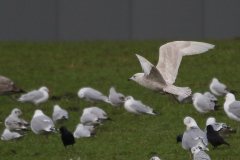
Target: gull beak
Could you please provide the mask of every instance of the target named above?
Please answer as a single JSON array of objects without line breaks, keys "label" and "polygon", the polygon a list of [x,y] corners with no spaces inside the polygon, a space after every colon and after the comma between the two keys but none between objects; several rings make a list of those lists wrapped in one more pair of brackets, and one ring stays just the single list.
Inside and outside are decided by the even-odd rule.
[{"label": "gull beak", "polygon": [[20,113],[20,115],[23,115],[25,113]]},{"label": "gull beak", "polygon": [[190,129],[190,127],[187,127],[187,129]]},{"label": "gull beak", "polygon": [[224,100],[226,100],[226,97],[224,97]]},{"label": "gull beak", "polygon": [[48,93],[49,93],[53,92],[49,90]]},{"label": "gull beak", "polygon": [[128,81],[131,81],[131,78],[129,78]]}]

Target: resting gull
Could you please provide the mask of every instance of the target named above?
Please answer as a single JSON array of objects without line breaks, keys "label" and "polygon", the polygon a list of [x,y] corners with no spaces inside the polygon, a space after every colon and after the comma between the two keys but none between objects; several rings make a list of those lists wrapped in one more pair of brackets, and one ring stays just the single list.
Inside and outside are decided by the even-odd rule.
[{"label": "resting gull", "polygon": [[6,118],[5,122],[5,126],[10,130],[28,130],[27,127],[28,125],[29,127],[29,123],[28,123],[24,120],[18,117],[18,116],[23,114],[19,109],[15,108],[16,109],[13,109],[10,115]]},{"label": "resting gull", "polygon": [[105,111],[100,108],[96,107],[88,107],[90,108],[86,108],[82,111],[85,113],[90,113],[97,116],[101,123],[102,122],[105,120],[112,120],[112,119],[108,117]]},{"label": "resting gull", "polygon": [[50,92],[47,87],[42,87],[38,90],[34,90],[23,95],[19,98],[17,100],[21,102],[29,102],[33,103],[37,105],[41,103],[43,103],[47,101],[49,97],[49,94],[48,93]]},{"label": "resting gull", "polygon": [[137,73],[132,77],[127,80],[132,80],[138,83],[142,86],[146,88],[155,92],[162,93],[168,93],[182,96],[184,98],[188,97],[191,93],[191,89],[187,87],[178,87],[173,85],[177,76],[179,67],[183,56],[203,53],[209,50],[214,48],[214,45],[206,43],[201,42],[185,41],[175,41],[166,44],[160,47],[159,52],[159,59],[158,63],[156,67],[143,57],[139,55],[135,55],[138,57],[144,73]]},{"label": "resting gull", "polygon": [[215,110],[218,110],[219,105],[218,107],[215,103],[216,102],[211,101],[208,97],[204,96],[200,93],[194,93],[193,97],[192,95],[193,103],[193,104],[197,111],[199,111],[201,113],[208,113]]},{"label": "resting gull", "polygon": [[2,140],[13,140],[21,138],[26,134],[20,134],[16,132],[10,132],[10,130],[6,128],[3,133],[1,136],[0,134],[0,136]]},{"label": "resting gull", "polygon": [[196,122],[193,118],[189,117],[185,117],[184,122],[184,123],[187,127],[187,128],[183,135],[182,142],[182,147],[187,150],[191,150],[191,148],[195,146],[202,140],[203,142],[201,146],[203,150],[208,150],[208,148],[206,147],[208,144],[208,142],[207,138],[206,133],[203,132],[198,126]]},{"label": "resting gull", "polygon": [[100,124],[100,119],[95,115],[91,113],[87,110],[84,110],[82,115],[80,119],[81,123],[88,126],[92,126],[90,125],[96,126]]},{"label": "resting gull", "polygon": [[44,115],[42,111],[40,110],[36,110],[33,117],[31,121],[31,128],[34,133],[43,135],[47,135],[55,132],[55,126],[53,122],[48,116]]},{"label": "resting gull", "polygon": [[159,114],[154,111],[153,110],[153,109],[148,106],[144,105],[141,101],[136,100],[131,96],[129,96],[124,99],[126,100],[124,106],[127,111],[133,114],[138,115],[145,114],[156,115]]},{"label": "resting gull", "polygon": [[110,89],[109,100],[113,107],[114,106],[120,106],[124,104],[125,100],[125,96],[123,94],[119,93],[117,93],[114,87],[111,87]]},{"label": "resting gull", "polygon": [[82,124],[78,124],[78,125],[74,133],[74,137],[76,138],[91,137],[95,135],[96,134],[91,133],[91,132],[94,128],[94,126],[85,126]]},{"label": "resting gull", "polygon": [[212,93],[218,96],[225,96],[226,94],[231,92],[233,93],[236,91],[231,91],[227,88],[225,84],[220,83],[217,78],[213,78],[211,83],[210,86],[209,86]]},{"label": "resting gull", "polygon": [[88,87],[83,87],[85,88],[81,88],[78,93],[78,97],[94,104],[103,102],[110,103],[108,97],[104,95],[100,92],[92,88]]},{"label": "resting gull", "polygon": [[54,108],[53,117],[53,121],[56,123],[62,123],[68,120],[68,112],[66,110],[62,109],[61,109],[59,105],[55,105]]},{"label": "resting gull", "polygon": [[8,95],[18,93],[24,93],[24,91],[18,88],[11,79],[8,78],[0,75],[0,96],[3,95]]},{"label": "resting gull", "polygon": [[218,100],[215,96],[208,92],[206,92],[202,95],[204,96],[210,100],[211,101],[215,103],[215,105],[218,101]]},{"label": "resting gull", "polygon": [[208,154],[203,151],[201,147],[197,146],[195,148],[194,146],[191,150],[191,151],[194,156],[194,160],[211,160],[211,159]]},{"label": "resting gull", "polygon": [[[226,138],[230,136],[230,133],[236,133],[236,130],[231,129],[230,126],[227,126],[226,123],[216,123],[216,119],[213,117],[209,117],[211,118],[208,118],[206,122],[206,126],[211,125],[214,129],[214,130],[218,132],[221,137]],[[207,128],[206,127],[204,131],[205,133],[207,132]]]}]

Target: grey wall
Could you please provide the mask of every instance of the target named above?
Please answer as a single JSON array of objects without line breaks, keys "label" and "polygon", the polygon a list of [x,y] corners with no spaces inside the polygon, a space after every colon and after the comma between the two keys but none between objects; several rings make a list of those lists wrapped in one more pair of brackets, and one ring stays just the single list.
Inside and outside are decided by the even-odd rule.
[{"label": "grey wall", "polygon": [[204,0],[148,0],[0,0],[0,41],[73,41],[106,40],[140,40],[163,39],[227,39],[240,37],[240,1],[234,0],[220,0],[216,1]]}]

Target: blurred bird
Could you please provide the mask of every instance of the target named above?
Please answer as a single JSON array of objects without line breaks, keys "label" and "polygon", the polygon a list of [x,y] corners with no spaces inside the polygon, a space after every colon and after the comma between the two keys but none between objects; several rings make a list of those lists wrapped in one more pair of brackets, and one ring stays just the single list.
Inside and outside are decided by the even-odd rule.
[{"label": "blurred bird", "polygon": [[231,146],[226,142],[225,142],[223,138],[220,136],[219,135],[217,131],[215,131],[211,125],[208,125],[207,128],[207,138],[209,142],[214,148],[214,149],[218,147],[216,146],[222,145],[220,144],[225,144],[229,146]]},{"label": "blurred bird", "polygon": [[94,126],[85,126],[82,124],[78,124],[78,125],[74,133],[74,137],[77,138],[90,137],[95,136],[95,134],[90,132],[94,129]]},{"label": "blurred bird", "polygon": [[0,134],[0,136],[2,140],[13,140],[21,138],[26,134],[20,134],[16,132],[10,132],[10,130],[6,128],[3,133],[1,136]]},{"label": "blurred bird", "polygon": [[75,143],[75,140],[73,134],[67,130],[68,129],[64,126],[63,126],[61,127],[60,128],[61,138],[63,143],[66,149],[67,144],[68,145],[72,145],[72,147]]},{"label": "blurred bird", "polygon": [[48,116],[44,115],[42,111],[40,110],[36,110],[33,117],[31,121],[31,128],[32,130],[35,134],[46,135],[53,133],[55,133],[55,126],[53,122]]},{"label": "blurred bird", "polygon": [[209,113],[209,112],[218,110],[219,106],[218,106],[208,98],[204,96],[200,93],[194,93],[193,97],[192,95],[193,103],[193,104],[197,111],[199,111],[201,113]]},{"label": "blurred bird", "polygon": [[133,114],[138,115],[144,114],[157,115],[158,113],[157,114],[154,110],[153,112],[153,109],[148,106],[145,105],[140,101],[135,100],[132,96],[129,96],[125,98],[125,102],[124,106],[127,111]]},{"label": "blurred bird", "polygon": [[117,93],[114,87],[111,87],[110,90],[109,96],[109,100],[112,105],[113,106],[117,106],[115,107],[123,105],[125,101],[125,96],[122,94],[121,93]]},{"label": "blurred bird", "polygon": [[0,75],[0,96],[3,95],[9,95],[19,93],[24,93],[24,91],[18,88],[11,79],[8,78]]},{"label": "blurred bird", "polygon": [[97,116],[101,123],[102,122],[106,120],[112,120],[112,119],[108,117],[105,111],[97,107],[88,107],[90,108],[85,108],[83,112],[86,113],[90,113]]},{"label": "blurred bird", "polygon": [[28,130],[27,128],[30,124],[28,123],[24,120],[18,117],[18,116],[23,114],[19,109],[15,108],[16,109],[13,109],[10,115],[6,118],[5,122],[5,126],[10,130],[23,130],[27,131]]},{"label": "blurred bird", "polygon": [[59,105],[55,105],[54,108],[53,117],[53,121],[56,123],[63,123],[68,120],[68,112],[66,110],[62,109],[61,109]]},{"label": "blurred bird", "polygon": [[192,147],[191,150],[191,151],[194,156],[194,160],[211,160],[211,159],[208,154],[207,154],[203,151],[201,147],[197,146],[196,147]]},{"label": "blurred bird", "polygon": [[81,88],[78,93],[78,97],[92,103],[93,104],[95,104],[103,102],[110,103],[110,102],[107,96],[104,95],[100,92],[96,90],[89,87],[83,87],[85,88]]},{"label": "blurred bird", "polygon": [[207,130],[207,126],[210,125],[212,126],[214,130],[218,132],[221,137],[225,139],[226,138],[230,136],[230,133],[236,133],[236,130],[231,129],[230,126],[227,126],[226,123],[216,123],[216,119],[213,117],[211,117],[207,119],[206,123],[206,127],[204,131],[206,134]]},{"label": "blurred bird", "polygon": [[218,100],[214,95],[208,92],[206,92],[202,95],[205,97],[209,99],[210,101],[215,103],[216,105],[218,101]]},{"label": "blurred bird", "polygon": [[19,98],[17,100],[21,102],[28,102],[33,103],[37,105],[41,103],[43,103],[47,101],[49,97],[49,94],[48,93],[52,91],[49,91],[47,87],[42,87],[38,90],[34,90],[23,95]]},{"label": "blurred bird", "polygon": [[85,125],[92,126],[90,125],[96,126],[100,124],[100,119],[95,115],[91,113],[90,114],[88,110],[84,110],[82,115],[80,119],[81,123]]},{"label": "blurred bird", "polygon": [[209,86],[212,93],[218,96],[225,96],[226,94],[232,92],[230,93],[235,93],[235,91],[231,91],[226,87],[227,86],[219,82],[217,78],[213,78],[211,83],[210,86]]},{"label": "blurred bird", "polygon": [[162,160],[158,157],[153,157],[149,160]]},{"label": "blurred bird", "polygon": [[178,87],[173,85],[177,76],[179,67],[183,56],[192,55],[203,53],[209,50],[214,48],[215,46],[211,44],[201,42],[185,41],[176,41],[165,44],[159,48],[159,59],[158,63],[156,67],[148,61],[148,60],[141,56],[136,54],[138,58],[143,69],[144,73],[137,73],[132,77],[127,80],[132,80],[144,87],[155,92],[165,94],[179,95],[184,98],[188,97],[191,93],[191,89],[187,87]]},{"label": "blurred bird", "polygon": [[182,142],[183,134],[179,134],[177,137],[177,144],[180,142]]}]

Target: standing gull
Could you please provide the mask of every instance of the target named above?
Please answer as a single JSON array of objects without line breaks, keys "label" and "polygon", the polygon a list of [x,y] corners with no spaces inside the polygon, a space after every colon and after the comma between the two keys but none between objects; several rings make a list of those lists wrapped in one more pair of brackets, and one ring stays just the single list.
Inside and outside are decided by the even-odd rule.
[{"label": "standing gull", "polygon": [[[229,118],[233,120],[238,121],[240,124],[240,101],[236,101],[235,98],[235,97],[232,93],[228,93],[225,98],[224,109]],[[239,126],[238,124],[238,128],[239,130]]]},{"label": "standing gull", "polygon": [[27,127],[28,125],[29,127],[29,123],[28,123],[24,120],[18,117],[18,116],[23,114],[19,109],[15,108],[16,109],[13,109],[11,113],[7,118],[5,121],[5,126],[10,130],[28,130]]},{"label": "standing gull", "polygon": [[68,120],[68,112],[66,110],[62,109],[61,109],[59,105],[55,105],[54,108],[53,117],[53,121],[56,123],[62,123]]},{"label": "standing gull", "polygon": [[18,133],[14,132],[10,132],[10,130],[6,128],[3,133],[4,134],[0,135],[1,139],[4,140],[12,140],[21,138],[25,135],[22,135]]},{"label": "standing gull", "polygon": [[210,86],[209,86],[212,93],[218,96],[224,96],[228,93],[233,92],[235,91],[230,91],[226,86],[226,85],[219,82],[217,78],[213,78],[211,83]]},{"label": "standing gull", "polygon": [[155,115],[158,114],[154,111],[153,110],[153,109],[148,106],[145,105],[140,101],[135,100],[132,96],[128,96],[127,98],[126,96],[126,100],[124,106],[127,111],[131,113],[136,115],[145,114]]},{"label": "standing gull", "polygon": [[103,102],[110,103],[107,96],[104,95],[100,92],[96,90],[89,87],[84,87],[86,88],[81,88],[78,93],[78,97],[94,104]]},{"label": "standing gull", "polygon": [[0,75],[0,96],[3,95],[8,95],[18,93],[24,93],[24,91],[18,88],[11,79],[8,78]]},{"label": "standing gull", "polygon": [[53,122],[48,116],[44,115],[42,111],[40,110],[36,110],[33,117],[31,121],[31,127],[32,131],[36,134],[47,135],[55,132],[55,126]]},{"label": "standing gull", "polygon": [[201,113],[209,113],[211,111],[217,110],[219,106],[216,105],[215,102],[211,101],[210,99],[205,96],[204,96],[200,93],[194,93],[193,97],[192,95],[193,103],[193,104],[197,111],[199,111]]},{"label": "standing gull", "polygon": [[203,132],[198,126],[196,122],[193,118],[189,117],[185,117],[184,122],[184,123],[187,127],[187,130],[184,132],[182,140],[182,147],[187,150],[191,150],[191,148],[197,145],[201,141],[203,142],[201,146],[203,150],[208,150],[208,148],[206,146],[208,145],[208,141],[207,138],[206,133]]},{"label": "standing gull", "polygon": [[37,105],[41,103],[43,103],[47,101],[49,97],[49,94],[48,93],[50,92],[47,87],[42,87],[38,90],[34,90],[23,95],[19,98],[17,100],[21,102],[29,102],[33,103]]},{"label": "standing gull", "polygon": [[[217,131],[221,137],[225,138],[224,139],[230,136],[230,133],[236,133],[236,130],[231,129],[230,126],[227,126],[226,123],[216,123],[216,119],[213,117],[209,117],[211,118],[208,118],[206,122],[206,126],[211,125],[215,131]],[[205,132],[207,132],[207,126],[204,131]]]},{"label": "standing gull", "polygon": [[138,73],[128,79],[134,81],[138,83],[142,86],[155,92],[162,93],[168,93],[182,96],[184,98],[188,97],[191,93],[191,89],[187,87],[178,87],[173,85],[177,76],[179,67],[183,56],[203,53],[209,50],[214,48],[214,45],[206,43],[201,42],[183,41],[175,41],[166,44],[160,47],[159,52],[159,59],[158,63],[156,67],[143,57],[139,55],[135,55],[138,57],[144,73]]},{"label": "standing gull", "polygon": [[114,87],[111,87],[110,89],[109,100],[113,107],[114,106],[120,106],[124,104],[125,100],[125,96],[123,94],[119,93],[117,93]]}]

